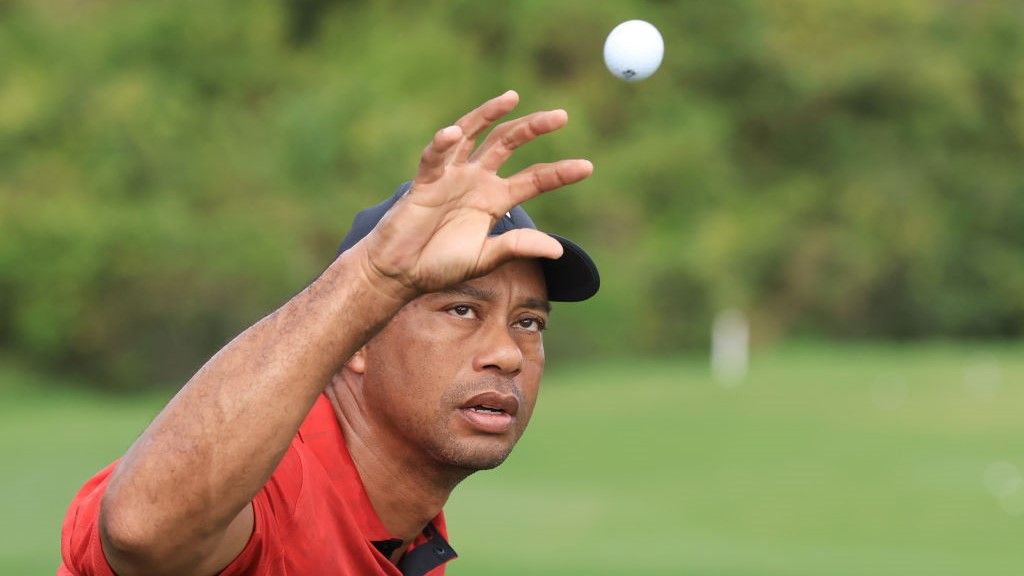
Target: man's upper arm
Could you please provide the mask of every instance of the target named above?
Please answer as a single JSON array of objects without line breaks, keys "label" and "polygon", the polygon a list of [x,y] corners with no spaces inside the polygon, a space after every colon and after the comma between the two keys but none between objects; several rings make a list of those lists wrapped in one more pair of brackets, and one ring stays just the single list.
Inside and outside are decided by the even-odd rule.
[{"label": "man's upper arm", "polygon": [[[208,550],[192,550],[188,555],[196,560],[192,570],[176,573],[192,576],[213,576],[218,574],[238,557],[246,547],[252,535],[254,527],[253,503],[249,502],[230,523],[217,540],[211,540]],[[97,522],[98,537],[86,536],[95,541],[95,546],[99,546],[108,569],[120,576],[132,576],[136,574],[152,574],[152,567],[146,565],[146,560],[124,555],[103,537],[102,531]],[[94,572],[87,567],[82,570],[82,576],[101,574],[105,576],[110,572],[101,569]],[[87,555],[96,558],[95,551]]]},{"label": "man's upper arm", "polygon": [[[262,502],[259,513],[262,517],[257,524],[254,502],[249,502],[224,531],[223,536],[197,564],[195,574],[255,574],[254,569],[263,565],[266,556],[278,556],[278,527],[289,523],[302,486],[301,460],[295,452],[289,451],[264,487],[254,499]],[[99,525],[100,502],[106,489],[109,476],[115,465],[110,465],[85,484],[70,507],[64,522],[61,541],[63,569],[77,576],[130,576],[131,566],[123,566],[112,550],[103,545]],[[259,546],[250,546],[257,538]]]}]

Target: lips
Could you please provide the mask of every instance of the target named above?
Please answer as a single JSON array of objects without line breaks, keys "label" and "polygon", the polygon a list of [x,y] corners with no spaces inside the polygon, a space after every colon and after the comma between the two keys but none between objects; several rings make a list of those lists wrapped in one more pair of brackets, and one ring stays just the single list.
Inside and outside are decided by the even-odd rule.
[{"label": "lips", "polygon": [[508,431],[511,427],[513,419],[519,408],[519,401],[516,396],[509,394],[502,394],[495,391],[490,391],[475,395],[462,404],[459,411],[465,419],[472,427],[484,432],[499,434]]},{"label": "lips", "polygon": [[517,413],[519,406],[519,400],[515,395],[509,394],[504,394],[494,391],[489,391],[475,395],[461,405],[461,409],[481,409],[488,412],[502,412],[513,416]]}]

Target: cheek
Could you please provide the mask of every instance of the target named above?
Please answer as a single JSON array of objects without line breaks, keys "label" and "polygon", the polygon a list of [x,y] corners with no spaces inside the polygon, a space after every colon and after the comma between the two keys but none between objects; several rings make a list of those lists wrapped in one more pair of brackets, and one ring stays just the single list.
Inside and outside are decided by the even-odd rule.
[{"label": "cheek", "polygon": [[538,382],[544,370],[546,361],[544,347],[542,338],[535,341],[525,342],[521,343],[520,348],[523,352],[524,358],[524,365],[523,372],[532,375],[536,375]]},{"label": "cheek", "polygon": [[540,355],[524,357],[524,364],[519,383],[524,400],[529,407],[531,415],[540,393],[540,386],[544,370],[545,363],[542,347],[539,354]]},{"label": "cheek", "polygon": [[412,406],[422,411],[424,406],[436,404],[435,400],[443,393],[446,383],[452,379],[448,371],[453,361],[451,344],[443,342],[437,336],[437,331],[421,328],[415,332],[398,325],[390,325],[386,332],[382,332],[367,349],[365,381],[368,387],[380,388],[366,393],[383,396],[385,400],[399,406]]}]

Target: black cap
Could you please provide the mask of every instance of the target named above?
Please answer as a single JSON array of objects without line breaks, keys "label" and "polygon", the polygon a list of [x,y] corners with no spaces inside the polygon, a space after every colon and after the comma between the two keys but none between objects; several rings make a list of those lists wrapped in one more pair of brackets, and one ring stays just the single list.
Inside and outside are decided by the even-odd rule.
[{"label": "black cap", "polygon": [[[586,300],[595,294],[599,290],[600,278],[596,265],[586,252],[579,246],[568,239],[552,234],[548,234],[563,246],[563,255],[556,260],[543,258],[539,258],[547,286],[549,301],[574,302]],[[353,246],[370,232],[387,212],[411,187],[411,182],[406,182],[400,186],[390,198],[374,206],[358,212],[354,218],[351,228],[343,240],[338,250],[338,255]],[[495,236],[510,230],[519,228],[536,229],[536,225],[521,206],[516,206],[497,222],[489,235]]]}]

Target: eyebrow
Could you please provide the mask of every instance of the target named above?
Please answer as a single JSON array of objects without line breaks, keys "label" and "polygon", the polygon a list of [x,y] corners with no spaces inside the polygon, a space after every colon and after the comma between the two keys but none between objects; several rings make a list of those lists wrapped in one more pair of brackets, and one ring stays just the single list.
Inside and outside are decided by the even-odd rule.
[{"label": "eyebrow", "polygon": [[[490,302],[497,300],[497,295],[494,291],[467,284],[460,284],[441,291],[439,293],[449,295],[464,296],[479,300]],[[548,300],[540,298],[528,297],[517,304],[518,307],[540,310],[550,314],[551,306]]]}]

